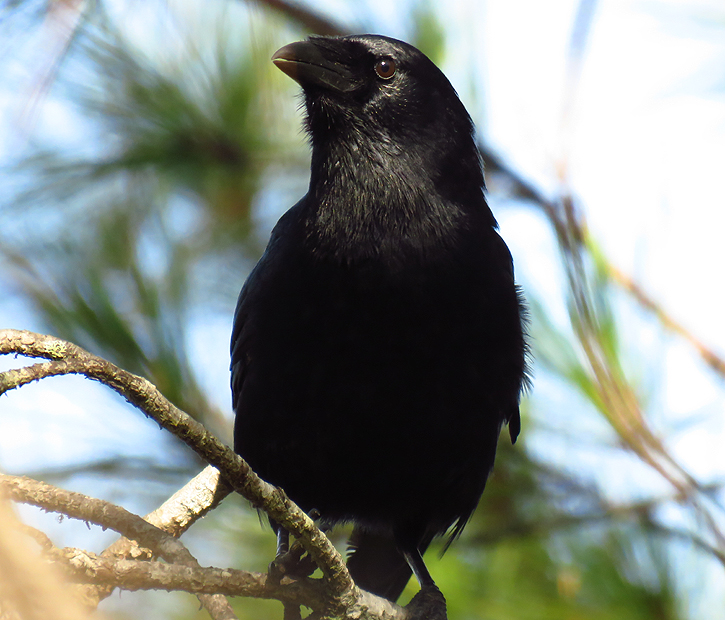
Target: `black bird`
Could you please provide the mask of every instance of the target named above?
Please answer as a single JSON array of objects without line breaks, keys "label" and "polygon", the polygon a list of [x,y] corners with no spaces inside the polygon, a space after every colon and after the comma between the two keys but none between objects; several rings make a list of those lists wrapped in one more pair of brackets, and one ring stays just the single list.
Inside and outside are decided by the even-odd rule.
[{"label": "black bird", "polygon": [[[309,192],[278,221],[266,250],[241,291],[236,310],[231,347],[233,404],[236,413],[235,450],[266,480],[281,487],[304,511],[317,510],[324,524],[354,522],[349,569],[358,586],[395,601],[414,571],[423,588],[434,585],[421,556],[434,537],[449,532],[451,541],[459,535],[477,505],[493,465],[500,428],[507,422],[512,442],[520,431],[519,399],[527,368],[522,302],[515,284],[511,256],[484,197],[482,168],[470,118],[446,77],[424,54],[406,43],[382,36],[360,35],[337,38],[317,37],[280,48],[271,59],[302,86],[312,153]],[[277,528],[282,551],[286,534]]]}]

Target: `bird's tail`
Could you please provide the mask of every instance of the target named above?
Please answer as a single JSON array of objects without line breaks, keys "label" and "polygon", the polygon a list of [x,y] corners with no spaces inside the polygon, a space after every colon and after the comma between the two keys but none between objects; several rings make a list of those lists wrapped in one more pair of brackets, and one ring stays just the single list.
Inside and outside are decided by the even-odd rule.
[{"label": "bird's tail", "polygon": [[[355,525],[348,544],[349,551],[347,565],[350,574],[358,587],[394,602],[398,599],[413,573],[404,556],[398,547],[392,534],[370,531]],[[422,555],[431,542],[432,537],[426,537],[418,547]]]}]

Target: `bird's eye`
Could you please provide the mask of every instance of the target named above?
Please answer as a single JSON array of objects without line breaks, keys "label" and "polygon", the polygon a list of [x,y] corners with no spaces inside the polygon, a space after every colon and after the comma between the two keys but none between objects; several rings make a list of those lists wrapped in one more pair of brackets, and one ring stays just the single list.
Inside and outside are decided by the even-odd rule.
[{"label": "bird's eye", "polygon": [[375,71],[378,76],[383,79],[388,79],[392,78],[396,71],[396,64],[394,60],[390,58],[382,58],[377,61],[375,65]]}]

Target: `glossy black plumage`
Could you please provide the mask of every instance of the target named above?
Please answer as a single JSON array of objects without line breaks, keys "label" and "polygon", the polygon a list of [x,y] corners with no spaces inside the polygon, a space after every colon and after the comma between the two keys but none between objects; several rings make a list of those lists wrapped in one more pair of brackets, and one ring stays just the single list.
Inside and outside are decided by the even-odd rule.
[{"label": "glossy black plumage", "polygon": [[236,415],[235,448],[265,480],[282,487],[304,510],[316,509],[327,523],[353,521],[356,525],[349,567],[359,586],[396,600],[410,576],[406,558],[424,585],[432,584],[420,556],[435,535],[459,534],[476,507],[493,464],[500,427],[507,422],[514,441],[520,429],[518,402],[525,375],[525,345],[521,302],[514,283],[512,259],[483,196],[483,176],[470,118],[447,79],[421,52],[402,42],[380,36],[364,35],[339,38],[316,38],[281,48],[272,59],[303,86],[312,154],[310,190],[276,225],[265,253],[243,287],[236,310],[232,340],[232,392]]}]

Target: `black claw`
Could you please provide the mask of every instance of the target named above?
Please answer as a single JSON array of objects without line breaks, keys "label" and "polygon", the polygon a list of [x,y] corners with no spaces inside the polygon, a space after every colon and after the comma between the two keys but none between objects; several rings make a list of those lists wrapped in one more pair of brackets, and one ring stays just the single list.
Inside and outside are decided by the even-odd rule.
[{"label": "black claw", "polygon": [[446,600],[444,596],[435,584],[431,580],[431,584],[423,586],[406,607],[409,613],[408,620],[447,620]]},{"label": "black claw", "polygon": [[[268,577],[272,583],[278,584],[283,577],[287,576],[297,578],[302,578],[309,577],[316,570],[317,566],[313,560],[308,556],[306,556],[304,548],[296,541],[290,548],[288,536],[284,542],[284,544],[280,544],[280,536],[278,533],[278,553],[274,560],[269,564],[268,571]],[[279,549],[286,549],[281,554]]]}]

